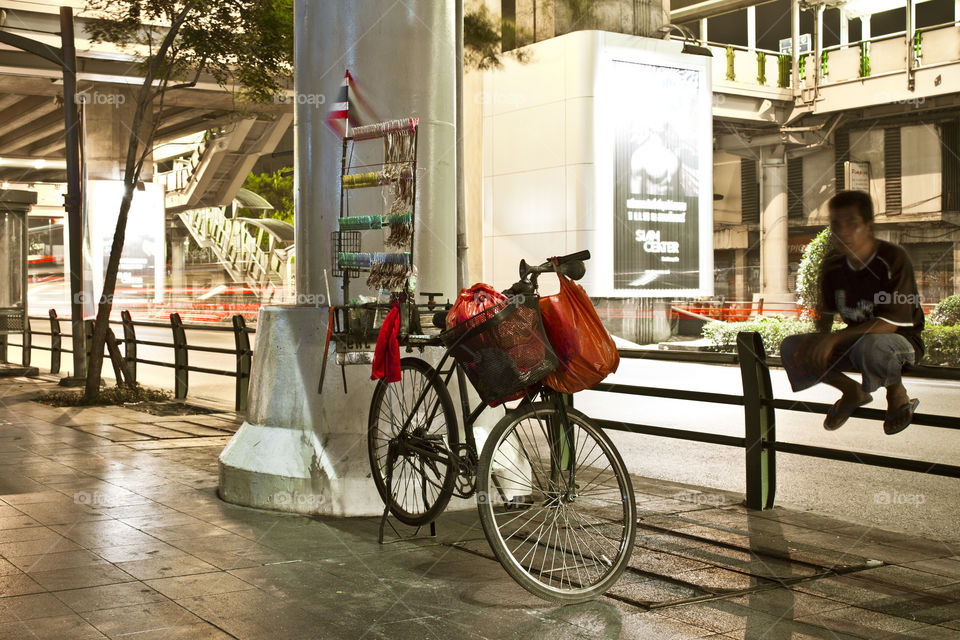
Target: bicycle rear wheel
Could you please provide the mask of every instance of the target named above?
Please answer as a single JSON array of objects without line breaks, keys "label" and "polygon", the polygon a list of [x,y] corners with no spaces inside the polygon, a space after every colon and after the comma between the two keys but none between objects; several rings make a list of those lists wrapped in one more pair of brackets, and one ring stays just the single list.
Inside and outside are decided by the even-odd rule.
[{"label": "bicycle rear wheel", "polygon": [[[434,521],[447,505],[453,493],[458,468],[453,458],[458,442],[457,420],[452,400],[435,369],[426,362],[417,358],[402,358],[401,363],[401,381],[394,383],[378,382],[372,398],[368,424],[368,452],[374,481],[381,498],[398,520],[413,527]],[[422,392],[425,396],[414,413],[414,407]],[[409,426],[403,428],[409,417]]]},{"label": "bicycle rear wheel", "polygon": [[582,413],[567,408],[569,430],[565,437],[558,408],[551,402],[540,402],[510,412],[496,425],[485,444],[478,471],[478,507],[483,530],[496,556],[509,574],[523,587],[541,598],[561,602],[579,602],[599,596],[614,584],[628,564],[636,533],[636,506],[630,478],[620,456],[609,438]]}]

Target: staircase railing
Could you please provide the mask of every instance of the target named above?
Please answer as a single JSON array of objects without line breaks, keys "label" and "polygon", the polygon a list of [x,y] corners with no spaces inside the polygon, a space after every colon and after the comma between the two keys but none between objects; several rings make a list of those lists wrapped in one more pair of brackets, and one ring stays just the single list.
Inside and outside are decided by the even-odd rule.
[{"label": "staircase railing", "polygon": [[[187,211],[178,215],[197,243],[212,250],[218,260],[234,281],[246,283],[259,290],[264,298],[276,302],[287,301],[293,294],[293,273],[294,245],[278,246],[275,237],[263,238],[264,230],[248,223],[244,218],[227,218],[221,208],[206,208]],[[265,241],[269,248],[262,248]]]}]

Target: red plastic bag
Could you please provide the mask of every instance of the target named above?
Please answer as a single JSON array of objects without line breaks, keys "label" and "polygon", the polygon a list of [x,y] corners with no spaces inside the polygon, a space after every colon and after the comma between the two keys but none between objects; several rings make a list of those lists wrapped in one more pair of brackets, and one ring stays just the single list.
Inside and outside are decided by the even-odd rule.
[{"label": "red plastic bag", "polygon": [[478,314],[488,308],[507,300],[505,296],[488,285],[483,283],[477,283],[470,288],[461,290],[456,301],[446,316],[446,326],[448,330],[460,323]]},{"label": "red plastic bag", "polygon": [[563,275],[558,274],[561,289],[558,294],[541,298],[539,303],[546,334],[560,361],[560,366],[541,381],[547,386],[563,393],[573,393],[592,387],[617,370],[620,360],[616,345],[602,324],[592,303],[582,287]]}]

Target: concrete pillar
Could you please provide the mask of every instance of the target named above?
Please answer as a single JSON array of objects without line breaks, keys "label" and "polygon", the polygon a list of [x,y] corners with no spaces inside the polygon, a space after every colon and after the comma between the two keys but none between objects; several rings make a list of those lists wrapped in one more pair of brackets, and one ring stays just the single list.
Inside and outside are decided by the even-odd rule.
[{"label": "concrete pillar", "polygon": [[849,19],[844,8],[840,7],[840,45],[843,46],[849,44]]},{"label": "concrete pillar", "polygon": [[[84,128],[85,186],[83,210],[84,228],[84,313],[88,318],[96,314],[96,303],[102,289],[106,263],[115,230],[122,190],[120,182],[123,178],[139,87],[95,84],[78,92],[78,100],[83,106]],[[133,277],[140,280],[145,289],[154,291],[153,302],[163,301],[164,261],[163,188],[152,183],[152,154],[147,154],[140,177],[145,189],[135,191],[127,222],[124,254],[133,257],[131,265],[141,265],[146,259],[146,267],[135,268]],[[151,112],[149,108],[139,139],[148,140]],[[130,269],[122,262],[117,287],[125,287],[124,273]],[[106,185],[99,181],[113,181],[116,185]]]},{"label": "concrete pillar", "polygon": [[[296,284],[298,301],[326,296],[328,279],[334,304],[343,299],[339,280],[331,277],[331,232],[336,230],[340,203],[341,141],[325,123],[347,69],[363,97],[380,120],[419,116],[417,204],[414,259],[419,271],[419,290],[454,296],[456,283],[455,60],[454,3],[450,0],[419,0],[390,4],[374,0],[296,1],[294,7],[296,113],[295,183]],[[257,353],[251,374],[247,420],[220,455],[220,496],[227,501],[250,506],[309,513],[353,516],[378,514],[384,509],[371,477],[366,444],[368,411],[374,386],[367,366],[346,367],[348,391],[345,395],[331,345],[322,395],[317,389],[327,328],[328,308],[312,306],[288,307],[262,306],[258,322]],[[370,213],[383,205],[378,192],[351,196],[351,214]],[[353,163],[380,162],[383,144],[376,141],[357,144]],[[367,292],[362,278],[351,282],[350,296]],[[378,251],[372,235],[362,239],[365,251]]]},{"label": "concrete pillar", "polygon": [[[107,85],[97,85],[78,94],[83,105],[85,145],[86,177],[91,180],[122,180],[130,135],[130,127],[133,121],[139,87]],[[141,175],[141,181],[152,181],[153,165],[150,154],[145,161]]]},{"label": "concrete pillar", "polygon": [[168,236],[170,243],[171,256],[170,254],[171,270],[170,286],[171,290],[170,295],[170,300],[180,300],[184,299],[186,286],[185,271],[185,264],[186,250],[185,243],[187,236],[185,233],[168,230]]},{"label": "concrete pillar", "polygon": [[788,291],[788,212],[787,189],[787,169],[783,149],[779,149],[761,154],[762,188],[761,239],[761,295],[765,302],[792,302],[796,297]]},{"label": "concrete pillar", "polygon": [[754,51],[757,47],[757,34],[756,11],[756,6],[749,6],[746,11],[747,23],[747,48]]},{"label": "concrete pillar", "polygon": [[861,25],[861,40],[866,41],[870,40],[871,36],[871,17],[868,15],[860,17]]}]

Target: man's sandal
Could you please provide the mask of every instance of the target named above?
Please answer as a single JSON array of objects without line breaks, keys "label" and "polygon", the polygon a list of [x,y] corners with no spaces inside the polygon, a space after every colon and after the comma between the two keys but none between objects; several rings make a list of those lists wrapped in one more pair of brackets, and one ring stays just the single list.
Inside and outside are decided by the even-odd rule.
[{"label": "man's sandal", "polygon": [[[841,405],[842,398],[835,402],[826,415],[823,424],[824,429],[828,431],[833,431],[842,427],[851,416],[856,409],[870,403],[872,398],[867,399],[854,406],[845,406]],[[837,421],[832,425],[831,421]]]},{"label": "man's sandal", "polygon": [[884,432],[888,435],[894,435],[904,430],[911,424],[914,413],[919,403],[919,399],[911,399],[892,412],[887,412],[883,425]]}]

